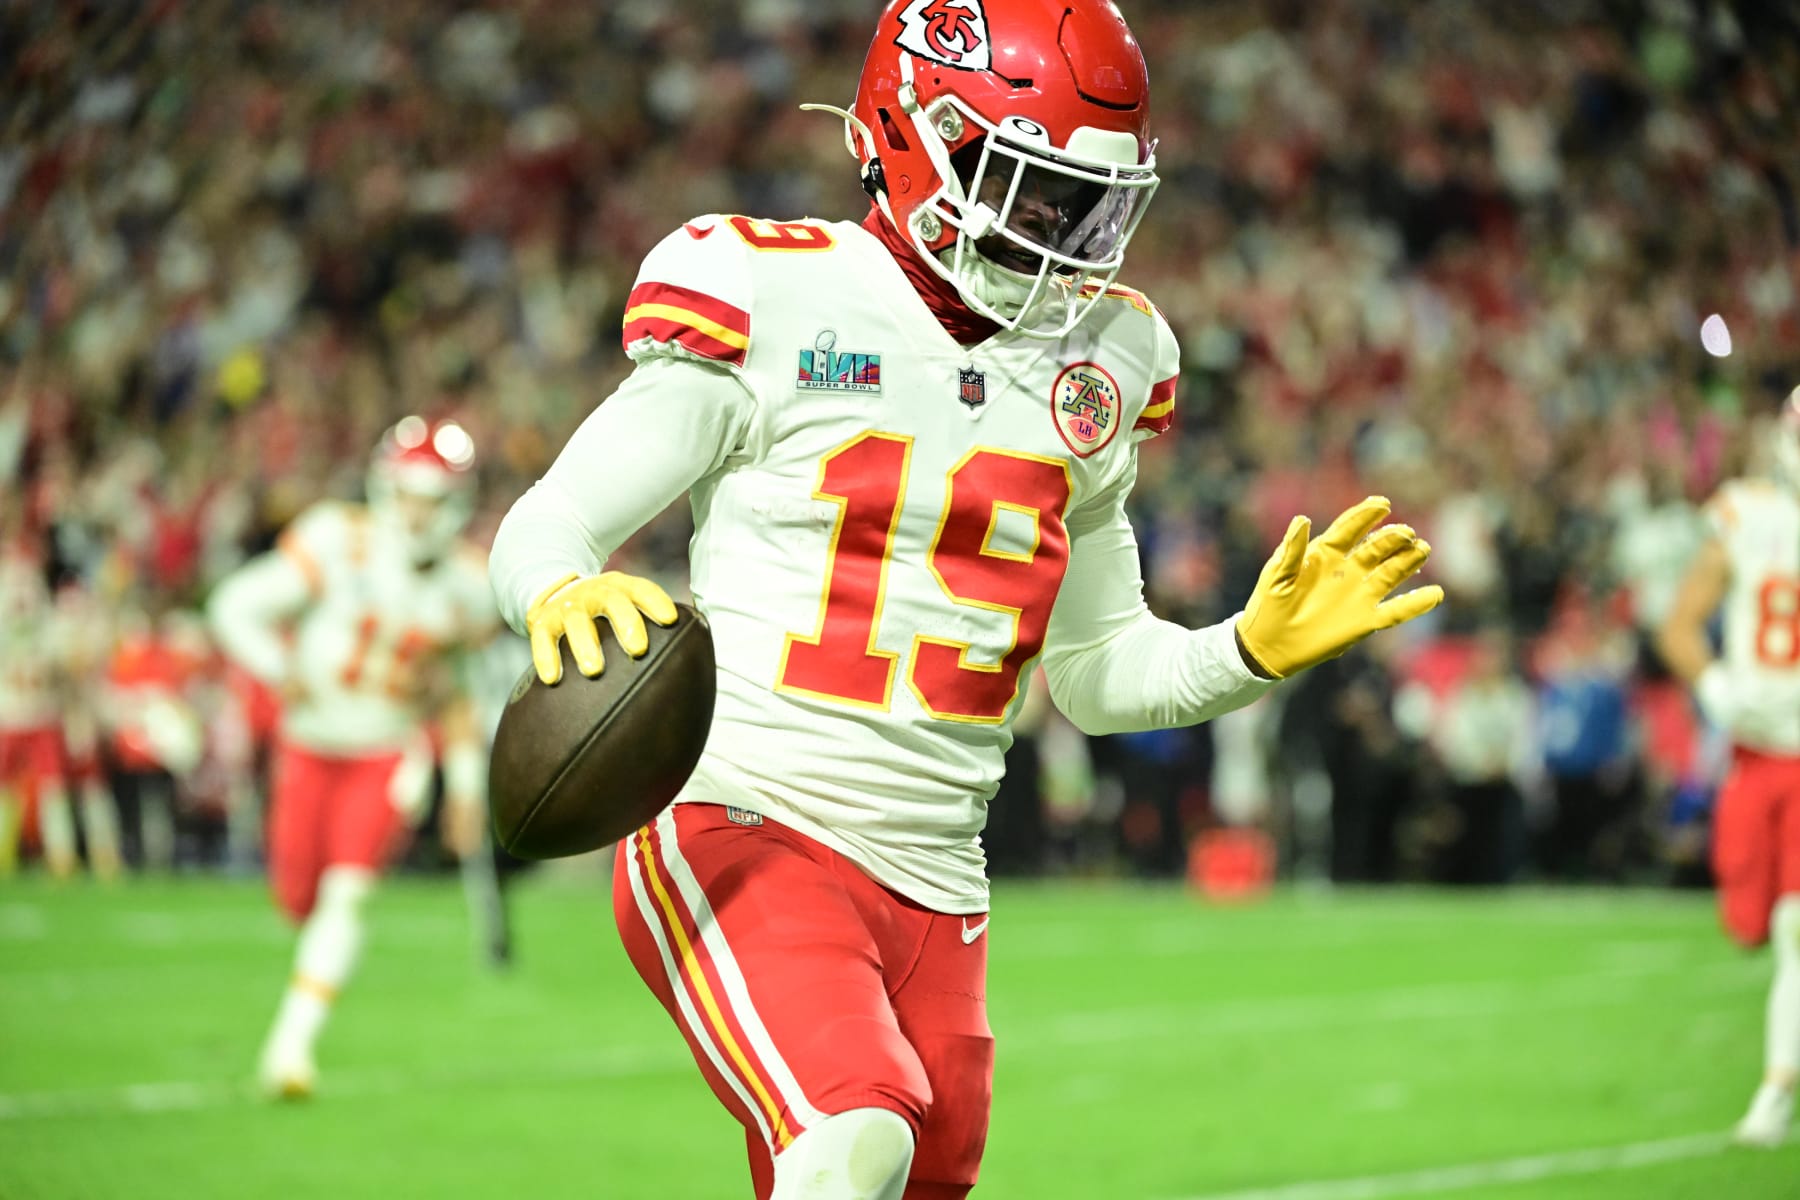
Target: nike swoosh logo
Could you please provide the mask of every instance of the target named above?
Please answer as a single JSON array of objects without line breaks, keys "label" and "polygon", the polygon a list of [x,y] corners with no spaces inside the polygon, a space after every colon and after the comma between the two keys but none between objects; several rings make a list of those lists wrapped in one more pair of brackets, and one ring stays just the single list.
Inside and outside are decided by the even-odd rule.
[{"label": "nike swoosh logo", "polygon": [[988,926],[990,918],[985,917],[980,923],[971,929],[968,925],[965,917],[962,921],[962,928],[961,932],[962,940],[965,945],[971,944],[982,935]]}]

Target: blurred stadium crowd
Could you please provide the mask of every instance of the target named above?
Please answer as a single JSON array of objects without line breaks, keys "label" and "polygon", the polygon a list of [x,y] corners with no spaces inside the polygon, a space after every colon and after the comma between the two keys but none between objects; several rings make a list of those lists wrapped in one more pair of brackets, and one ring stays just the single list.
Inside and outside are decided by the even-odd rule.
[{"label": "blurred stadium crowd", "polygon": [[[1779,6],[1718,0],[1477,4],[1120,0],[1150,54],[1164,183],[1123,277],[1156,298],[1185,344],[1177,432],[1146,451],[1134,508],[1155,610],[1193,624],[1229,616],[1294,511],[1321,515],[1377,490],[1430,538],[1450,603],[1424,629],[1322,668],[1265,704],[1210,727],[1090,741],[1033,707],[988,839],[998,868],[1186,870],[1191,835],[1220,824],[1268,828],[1290,872],[1349,880],[1698,879],[1719,748],[1645,643],[1701,533],[1697,505],[1753,452],[1758,419],[1800,378],[1800,247],[1790,169],[1800,161],[1800,39]],[[486,530],[627,368],[616,334],[638,258],[678,222],[707,211],[855,219],[866,207],[835,125],[794,105],[849,98],[874,0],[311,3],[156,0],[138,5],[0,3],[8,100],[0,146],[0,473],[7,668],[35,660],[17,648],[65,645],[55,675],[76,761],[93,741],[134,832],[143,795],[174,793],[184,839],[126,837],[128,856],[219,861],[228,851],[196,836],[236,828],[238,861],[253,862],[257,748],[270,703],[223,669],[194,613],[211,585],[320,495],[355,496],[378,433],[408,411],[460,419],[481,447]],[[687,523],[678,505],[628,549],[639,571],[680,587]],[[1716,311],[1735,340],[1728,359],[1703,354],[1696,330]]]}]

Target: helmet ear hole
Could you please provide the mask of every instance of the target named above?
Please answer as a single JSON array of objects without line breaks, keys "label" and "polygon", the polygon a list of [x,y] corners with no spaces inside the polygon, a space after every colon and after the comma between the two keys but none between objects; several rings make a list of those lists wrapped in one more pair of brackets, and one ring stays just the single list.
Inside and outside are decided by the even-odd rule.
[{"label": "helmet ear hole", "polygon": [[879,121],[884,136],[892,148],[903,153],[910,152],[912,148],[899,122],[895,121],[887,107],[878,108]]}]

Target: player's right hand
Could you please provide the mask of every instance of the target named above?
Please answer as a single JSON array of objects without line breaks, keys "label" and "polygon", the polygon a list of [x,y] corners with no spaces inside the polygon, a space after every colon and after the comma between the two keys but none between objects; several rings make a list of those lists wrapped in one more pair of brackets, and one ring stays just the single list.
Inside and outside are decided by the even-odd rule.
[{"label": "player's right hand", "polygon": [[1694,694],[1701,711],[1713,725],[1730,733],[1740,722],[1740,706],[1736,689],[1733,688],[1729,670],[1722,663],[1712,662],[1695,681]]},{"label": "player's right hand", "polygon": [[1372,633],[1409,621],[1438,606],[1444,591],[1433,584],[1388,600],[1390,592],[1421,569],[1431,547],[1407,525],[1376,527],[1391,511],[1387,499],[1373,495],[1342,513],[1322,536],[1309,540],[1308,518],[1295,516],[1282,543],[1267,562],[1236,629],[1241,647],[1264,678],[1282,679],[1338,655]]},{"label": "player's right hand", "polygon": [[535,671],[546,685],[560,681],[562,669],[559,641],[566,637],[578,668],[586,677],[598,677],[605,667],[595,619],[605,617],[621,647],[634,658],[648,651],[648,634],[642,617],[648,616],[662,626],[673,624],[678,616],[674,602],[658,585],[648,580],[618,572],[605,572],[594,576],[571,576],[547,588],[531,604],[525,617]]},{"label": "player's right hand", "polygon": [[1736,740],[1755,745],[1785,745],[1793,736],[1800,719],[1796,704],[1800,689],[1789,687],[1771,687],[1766,682],[1734,676],[1727,664],[1715,661],[1706,668],[1694,683],[1694,695],[1703,714],[1709,722]]}]

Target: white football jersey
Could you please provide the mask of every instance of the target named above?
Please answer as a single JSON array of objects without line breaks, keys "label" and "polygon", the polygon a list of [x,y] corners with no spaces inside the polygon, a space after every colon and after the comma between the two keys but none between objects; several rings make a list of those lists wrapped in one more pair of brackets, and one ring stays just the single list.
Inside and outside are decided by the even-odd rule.
[{"label": "white football jersey", "polygon": [[1771,718],[1752,744],[1755,749],[1800,755],[1800,497],[1790,490],[1759,480],[1739,480],[1725,484],[1707,505],[1707,519],[1729,555],[1731,582],[1723,608],[1724,642],[1722,656],[1734,687],[1755,698],[1760,714]]},{"label": "white football jersey", "polygon": [[56,634],[51,598],[38,567],[26,561],[0,557],[0,731],[25,731],[57,726],[59,720],[59,640]]},{"label": "white football jersey", "polygon": [[[301,699],[283,705],[282,736],[294,744],[323,753],[361,753],[401,749],[413,741],[426,718],[425,695],[444,682],[447,654],[485,639],[498,624],[481,553],[464,543],[425,570],[413,567],[403,544],[362,506],[326,501],[306,510],[282,535],[275,558],[251,563],[222,585],[211,606],[216,628],[227,653],[269,681],[300,692]],[[286,628],[292,646],[272,661],[265,649]]]},{"label": "white football jersey", "polygon": [[1169,427],[1179,361],[1168,325],[1141,294],[1114,287],[1074,332],[1057,342],[1006,335],[966,348],[944,331],[884,244],[856,223],[780,222],[712,215],[681,228],[647,256],[626,306],[624,341],[633,360],[698,357],[735,366],[755,405],[741,449],[693,485],[692,590],[714,633],[719,687],[711,741],[681,799],[731,804],[767,814],[841,851],[887,885],[943,912],[981,912],[988,902],[980,834],[1029,671],[1043,647],[1069,556],[1070,525],[1102,507],[1115,510],[1134,476],[1134,444]]}]

